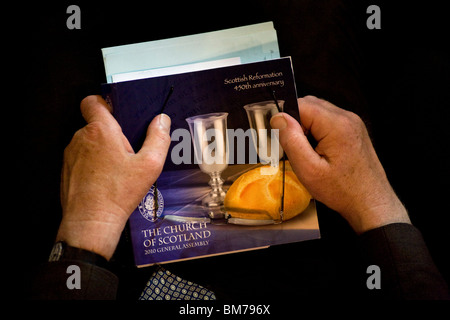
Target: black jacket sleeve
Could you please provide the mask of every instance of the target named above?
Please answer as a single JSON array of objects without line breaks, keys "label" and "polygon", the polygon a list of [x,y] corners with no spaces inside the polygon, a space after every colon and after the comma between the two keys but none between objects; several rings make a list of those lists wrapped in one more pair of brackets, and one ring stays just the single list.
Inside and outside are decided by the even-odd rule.
[{"label": "black jacket sleeve", "polygon": [[418,299],[422,300],[439,299],[450,299],[448,287],[445,281],[435,265],[431,257],[420,231],[412,225],[403,223],[395,223],[368,231],[360,236],[361,246],[365,260],[368,265],[376,265],[380,268],[381,280],[381,290],[374,289],[370,290],[372,296],[384,299]]},{"label": "black jacket sleeve", "polygon": [[[31,289],[31,299],[46,299],[51,300],[55,299],[62,300],[76,299],[83,300],[111,300],[116,298],[118,284],[118,280],[117,276],[108,270],[82,261],[70,260],[63,260],[65,261],[50,262],[42,266],[39,270]],[[74,278],[79,275],[79,288],[73,288]],[[76,271],[68,270],[68,266],[77,266],[80,268]]]},{"label": "black jacket sleeve", "polygon": [[[431,257],[420,232],[413,225],[397,223],[371,230],[360,236],[360,243],[366,265],[376,265],[380,268],[381,278],[381,289],[369,289],[371,298],[396,299],[450,299],[448,287],[445,281],[435,265]],[[65,260],[67,261],[49,262],[41,268],[33,284],[31,298],[36,299],[116,299],[118,284],[118,276],[105,269],[85,262]],[[80,275],[80,288],[69,289],[67,282],[73,274],[67,268],[72,265],[79,266]]]}]

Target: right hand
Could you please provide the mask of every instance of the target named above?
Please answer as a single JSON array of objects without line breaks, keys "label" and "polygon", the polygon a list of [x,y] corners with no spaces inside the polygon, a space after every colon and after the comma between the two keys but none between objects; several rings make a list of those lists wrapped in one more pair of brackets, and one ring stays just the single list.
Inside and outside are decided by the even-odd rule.
[{"label": "right hand", "polygon": [[65,150],[61,184],[61,199],[63,211],[63,217],[57,235],[56,241],[64,241],[75,247],[95,252],[109,260],[114,252],[125,224],[131,214],[156,180],[162,170],[170,143],[170,128],[171,120],[167,115],[161,114],[154,118],[148,127],[146,138],[140,150],[135,153],[120,126],[112,115],[110,106],[99,96],[88,96],[81,103],[81,112],[88,124],[76,133]]},{"label": "right hand", "polygon": [[[272,128],[279,129],[279,140],[289,159],[295,173],[312,195],[316,199],[342,215],[358,234],[388,224],[398,222],[411,223],[406,210],[396,195],[387,178],[384,170],[376,154],[363,121],[355,114],[339,108],[327,101],[311,96],[298,99],[300,117],[302,126],[292,117],[284,113],[279,113],[272,117],[271,122]],[[318,143],[314,150],[310,144],[304,132],[310,132]]]}]

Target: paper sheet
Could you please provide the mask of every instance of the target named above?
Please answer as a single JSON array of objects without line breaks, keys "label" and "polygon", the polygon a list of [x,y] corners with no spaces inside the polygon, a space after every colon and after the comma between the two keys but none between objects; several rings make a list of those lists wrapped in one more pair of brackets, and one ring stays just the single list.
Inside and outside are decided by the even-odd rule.
[{"label": "paper sheet", "polygon": [[106,75],[108,83],[113,83],[113,76],[117,78],[118,74],[163,68],[238,57],[242,63],[256,62],[280,57],[276,32],[271,21],[253,25],[193,35],[160,40],[127,45],[106,48],[102,48]]}]

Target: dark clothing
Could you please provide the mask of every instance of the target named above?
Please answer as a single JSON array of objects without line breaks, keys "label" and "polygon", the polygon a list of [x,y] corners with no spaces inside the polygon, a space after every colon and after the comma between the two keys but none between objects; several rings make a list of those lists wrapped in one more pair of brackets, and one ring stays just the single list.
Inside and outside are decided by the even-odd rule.
[{"label": "dark clothing", "polygon": [[383,227],[368,231],[361,236],[361,245],[364,250],[363,254],[368,265],[379,265],[381,272],[381,290],[372,290],[374,294],[386,299],[449,299],[449,291],[446,283],[434,264],[426,245],[419,230],[408,224],[393,224]]},{"label": "dark clothing", "polygon": [[[68,299],[91,300],[112,300],[116,298],[119,280],[115,274],[105,269],[85,262],[72,260],[64,260],[66,261],[50,262],[44,265],[40,271],[37,277],[32,290],[32,299]],[[68,278],[74,273],[66,271],[70,265],[76,265],[80,267],[80,276],[81,278],[80,289],[69,289],[67,285]]]},{"label": "dark clothing", "polygon": [[[381,289],[371,289],[361,286],[366,292],[363,296],[387,299],[450,299],[448,288],[446,283],[434,264],[420,232],[413,225],[397,223],[371,230],[361,235],[359,240],[362,252],[363,265],[378,265],[381,272]],[[119,278],[108,270],[78,261],[48,262],[41,270],[34,284],[32,297],[36,299],[115,299],[117,290]],[[66,272],[69,265],[79,265],[81,272],[81,289],[68,289],[66,283],[67,279],[71,274]],[[246,278],[240,278],[236,275],[235,280],[236,291],[241,286],[245,286]],[[309,291],[307,287],[298,287],[299,294]],[[266,269],[267,277],[278,276],[270,271]],[[324,296],[329,296],[329,292],[323,292]],[[265,278],[260,278],[261,282],[266,282]],[[293,252],[290,254],[301,254],[301,252]],[[278,296],[274,295],[270,298],[277,299]],[[253,266],[246,265],[245,269]],[[277,274],[282,278],[284,274]],[[359,278],[362,275],[354,275]],[[215,276],[221,277],[220,273]],[[365,279],[371,275],[367,274]],[[316,274],[311,276],[321,276]]]}]

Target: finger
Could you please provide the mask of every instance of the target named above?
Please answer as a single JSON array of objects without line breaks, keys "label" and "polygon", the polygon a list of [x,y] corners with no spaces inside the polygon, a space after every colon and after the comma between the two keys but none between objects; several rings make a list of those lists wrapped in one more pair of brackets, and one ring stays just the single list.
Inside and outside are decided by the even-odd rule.
[{"label": "finger", "polygon": [[117,123],[111,113],[112,112],[111,108],[101,96],[91,95],[83,99],[80,105],[81,112],[84,119],[89,123],[96,121],[106,122],[111,123]]},{"label": "finger", "polygon": [[112,128],[115,134],[114,136],[121,140],[124,148],[129,153],[134,153],[133,149],[128,140],[124,135],[119,125],[116,120],[112,115],[112,109],[101,96],[91,95],[93,96],[88,96],[82,100],[80,107],[82,114],[84,118],[88,124],[96,121],[105,123],[108,127]]},{"label": "finger", "polygon": [[303,98],[298,99],[298,105],[302,127],[308,132],[310,132],[316,141],[320,142],[325,137],[331,133],[339,127],[339,122],[340,116],[348,112],[340,108],[325,100],[312,96],[306,96]]},{"label": "finger", "polygon": [[298,107],[302,126],[306,131],[311,133],[316,140],[316,141],[320,141],[328,134],[331,127],[333,123],[329,116],[329,110],[323,106],[323,100],[317,98],[313,96],[306,96],[306,97],[298,99]]},{"label": "finger", "polygon": [[145,156],[150,166],[151,164],[158,173],[162,170],[171,140],[170,137],[170,130],[171,120],[169,116],[165,114],[160,114],[153,119],[148,128],[146,137],[144,142],[141,148],[138,153],[140,156]]},{"label": "finger", "polygon": [[272,117],[270,123],[272,128],[279,130],[279,139],[280,143],[287,155],[294,170],[299,177],[303,176],[307,173],[316,171],[317,166],[320,166],[324,160],[312,147],[304,133],[302,128],[296,119],[285,113],[279,113]]}]

